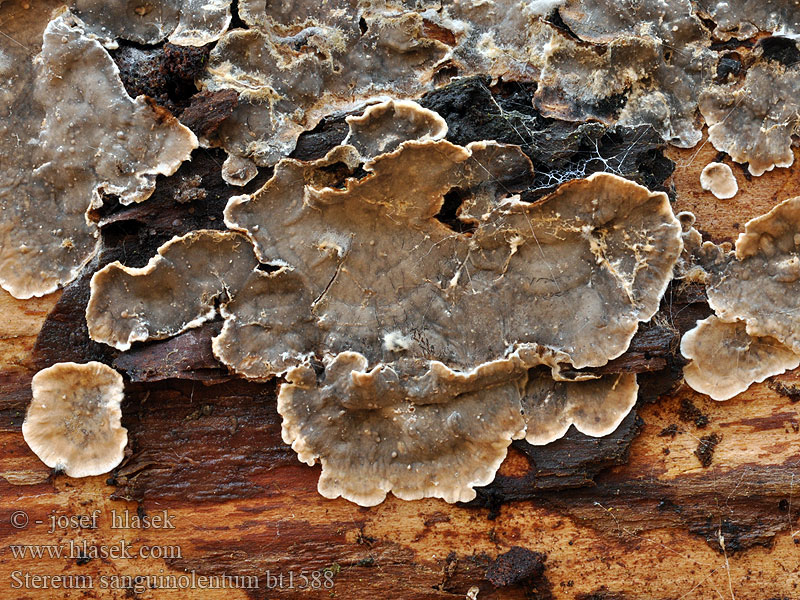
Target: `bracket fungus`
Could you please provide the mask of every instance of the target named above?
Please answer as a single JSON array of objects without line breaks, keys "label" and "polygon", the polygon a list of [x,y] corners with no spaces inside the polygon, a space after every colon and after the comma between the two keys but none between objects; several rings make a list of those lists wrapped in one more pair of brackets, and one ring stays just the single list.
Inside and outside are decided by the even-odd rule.
[{"label": "bracket fungus", "polygon": [[95,250],[98,231],[85,214],[88,208],[102,205],[101,193],[117,194],[123,204],[144,201],[154,190],[156,174],[172,174],[198,144],[195,135],[164,110],[157,107],[141,96],[134,100],[126,94],[115,63],[99,43],[86,34],[83,22],[65,10],[45,26],[40,53],[34,60],[12,48],[15,66],[5,74],[9,79],[0,127],[6,141],[0,149],[0,285],[19,299],[47,294],[73,279]]},{"label": "bracket fungus", "polygon": [[391,100],[369,106],[360,116],[348,116],[346,120],[350,131],[341,144],[353,146],[364,161],[397,148],[402,142],[410,140],[436,140],[444,138],[448,129],[445,120],[435,112],[424,108],[415,102],[404,100]]},{"label": "bracket fungus", "polygon": [[759,62],[748,70],[744,81],[711,87],[701,96],[699,106],[708,126],[709,139],[715,149],[726,152],[735,162],[748,163],[749,173],[757,176],[776,167],[789,167],[793,162],[792,139],[800,130],[800,101],[797,96],[797,91],[800,87],[800,68]]},{"label": "bracket fungus", "polygon": [[707,242],[695,250],[698,267],[703,270],[709,304],[716,315],[698,323],[696,328],[686,333],[681,344],[682,354],[693,361],[684,369],[685,382],[693,388],[718,400],[727,399],[746,389],[752,383],[797,367],[800,355],[800,322],[796,313],[796,299],[800,293],[800,197],[787,199],[767,213],[748,222],[737,240],[734,252]]},{"label": "bracket fungus", "polygon": [[761,382],[770,377],[800,366],[800,356],[773,338],[752,336],[747,333],[745,322],[739,321],[731,323],[721,321],[717,316],[712,316],[697,323],[696,327],[685,334],[681,341],[681,354],[691,361],[684,369],[683,373],[687,384],[696,391],[709,395],[714,400],[727,400],[746,390],[751,384]]},{"label": "bracket fungus", "polygon": [[[324,4],[294,3],[291,7],[254,1],[239,2],[239,14],[249,29],[231,31],[223,35],[211,54],[208,73],[201,84],[209,90],[234,89],[242,102],[211,143],[221,146],[230,156],[262,166],[271,165],[290,152],[300,132],[314,126],[327,113],[352,110],[382,97],[413,98],[456,75],[488,74],[506,81],[537,82],[536,107],[549,115],[573,120],[591,118],[627,126],[650,125],[665,139],[682,147],[694,146],[701,138],[697,107],[698,94],[712,81],[718,54],[711,47],[710,36],[687,0],[671,0],[654,7],[646,2],[624,10],[610,1],[520,3],[515,1],[432,3],[360,3],[350,0],[336,0]],[[546,19],[547,12],[557,13],[570,29],[570,34]]]},{"label": "bracket fungus", "polygon": [[[409,103],[376,104],[362,116],[350,119],[350,140],[316,161],[282,159],[260,191],[230,198],[224,220],[234,232],[199,231],[168,242],[144,269],[111,264],[94,275],[87,317],[91,338],[125,350],[134,341],[172,336],[213,316],[217,304],[225,325],[211,343],[216,356],[236,373],[259,380],[286,375],[278,397],[284,438],[305,462],[322,461],[321,493],[371,505],[381,501],[389,490],[403,498],[434,496],[453,501],[474,498],[474,486],[490,482],[512,439],[525,436],[540,444],[562,436],[571,423],[594,436],[611,432],[636,402],[636,376],[602,377],[582,372],[576,381],[562,381],[561,368],[601,366],[625,351],[639,324],[654,315],[682,250],[681,229],[665,195],[603,172],[565,184],[537,203],[522,202],[518,193],[532,178],[531,164],[519,147],[484,141],[461,146],[439,139],[446,127],[436,114]],[[455,218],[470,225],[469,232],[456,231],[438,218],[446,194],[456,187],[463,199]],[[542,365],[550,370],[546,384],[535,386],[528,369]]]},{"label": "bracket fungus", "polygon": [[69,477],[85,477],[107,473],[122,461],[127,440],[127,430],[121,426],[121,403],[124,394],[122,376],[110,367],[98,362],[82,364],[67,362],[56,364],[37,373],[32,380],[32,398],[22,429],[24,438],[31,449],[48,467],[60,469]]},{"label": "bracket fungus", "polygon": [[[505,108],[524,96],[518,115],[639,127],[682,147],[700,140],[699,98],[716,142],[755,172],[764,165],[721,141],[728,125],[717,117],[726,95],[741,93],[742,131],[751,132],[758,117],[750,77],[781,78],[776,98],[795,85],[792,67],[750,66],[745,80],[709,89],[719,54],[688,0],[668,0],[622,8],[607,0],[456,2],[264,2],[260,0],[170,0],[160,3],[75,1],[24,40],[43,50],[35,61],[14,47],[0,57],[0,73],[13,81],[0,95],[9,100],[2,128],[19,142],[0,149],[0,283],[20,297],[46,293],[73,279],[97,248],[98,227],[87,219],[87,209],[100,207],[103,193],[117,195],[123,205],[148,199],[158,174],[171,175],[199,144],[196,136],[152,100],[128,97],[107,47],[162,44],[211,47],[209,61],[183,79],[205,99],[228,98],[224,116],[202,131],[204,145],[220,146],[228,155],[220,173],[226,183],[243,186],[269,165],[272,175],[258,191],[230,198],[223,215],[228,231],[199,230],[170,239],[143,268],[111,263],[93,274],[86,318],[90,337],[124,352],[137,342],[169,338],[217,317],[223,324],[210,343],[215,356],[236,375],[258,381],[282,376],[278,401],[284,436],[305,463],[322,462],[319,492],[370,506],[391,492],[402,498],[440,497],[452,502],[474,498],[474,487],[491,481],[513,438],[546,445],[574,427],[594,437],[611,433],[637,400],[636,375],[592,372],[625,352],[640,323],[653,317],[693,230],[682,231],[666,196],[606,172],[566,182],[576,171],[550,177],[552,194],[528,203],[534,175],[531,159],[520,146],[472,137],[456,144],[443,117],[413,101],[453,76],[486,75],[486,92],[524,81],[527,94],[495,102],[498,117],[514,128]],[[314,161],[287,158],[301,135],[326,117],[338,128]],[[794,129],[793,102],[767,111],[776,123],[766,134],[780,152],[763,160],[782,164]],[[727,257],[707,279],[719,288],[745,278]],[[776,268],[785,282],[799,258],[790,256]],[[754,334],[745,315],[746,335],[771,335],[792,346],[778,331]],[[58,225],[42,225],[41,216],[58,213]],[[229,32],[232,4],[242,25]],[[538,150],[519,135],[531,156]]]},{"label": "bracket fungus", "polygon": [[313,368],[305,365],[288,370],[287,383],[281,386],[278,408],[283,418],[282,433],[284,441],[291,444],[301,461],[312,465],[319,459],[324,469],[318,484],[319,493],[328,498],[342,496],[364,507],[382,503],[388,491],[405,500],[436,496],[450,502],[471,500],[476,496],[472,486],[487,484],[493,480],[512,439],[523,437],[525,427],[519,404],[519,391],[514,380],[456,396],[447,402],[414,403],[397,395],[378,395],[356,400],[347,389],[349,382],[366,375],[367,361],[361,354],[345,352],[325,362],[325,382],[320,386]]},{"label": "bracket fungus", "polygon": [[[283,417],[282,437],[297,453],[300,460],[312,465],[319,459],[323,470],[317,487],[321,495],[330,498],[343,497],[366,507],[382,502],[388,492],[406,500],[437,496],[449,502],[474,500],[474,487],[490,483],[505,456],[510,441],[524,437],[534,444],[545,444],[564,435],[572,423],[589,435],[600,436],[612,433],[636,402],[638,388],[635,375],[621,375],[581,382],[555,382],[547,373],[523,374],[509,380],[510,365],[500,361],[484,365],[467,374],[453,372],[440,364],[433,366],[440,377],[458,382],[459,392],[448,396],[428,395],[430,372],[403,389],[375,383],[389,367],[368,370],[368,360],[358,353],[344,352],[325,360],[323,380],[309,364],[290,369],[279,393],[278,409]],[[367,394],[354,393],[355,388],[366,390]],[[546,352],[536,354],[546,361]]]},{"label": "bracket fungus", "polygon": [[129,268],[116,261],[99,270],[92,276],[90,300],[85,311],[90,338],[102,341],[120,350],[128,350],[133,342],[171,337],[211,319],[216,313],[215,303],[241,288],[251,278],[267,277],[269,275],[256,269],[257,264],[251,244],[245,237],[231,232],[201,231],[174,238],[159,248],[157,254],[143,268]]},{"label": "bracket fungus", "polygon": [[696,0],[698,12],[715,23],[714,35],[723,40],[733,38],[744,40],[754,37],[760,32],[775,33],[796,38],[800,36],[800,2],[796,0]]},{"label": "bracket fungus", "polygon": [[709,36],[687,0],[667,0],[656,3],[646,2],[622,5],[612,0],[568,0],[557,12],[579,41],[561,34],[553,36],[546,48],[536,104],[553,116],[578,120],[593,118],[626,126],[651,125],[663,138],[680,147],[692,147],[701,139],[700,124],[696,115],[698,95],[705,83],[711,81],[716,54],[710,48]]},{"label": "bracket fungus", "polygon": [[571,425],[584,434],[596,437],[608,435],[614,431],[636,403],[638,392],[636,376],[632,374],[606,375],[600,378],[581,381],[556,381],[551,377],[539,374],[529,376],[521,401],[526,423],[526,440],[533,445],[543,445],[563,437]]},{"label": "bracket fungus", "polygon": [[748,334],[761,337],[772,337],[791,348],[795,353],[800,353],[800,317],[797,313],[795,300],[800,294],[800,196],[783,201],[768,213],[748,222],[736,241],[735,253],[721,254],[713,264],[708,265],[710,283],[707,289],[709,304],[721,319],[728,322],[739,320],[746,322]]},{"label": "bracket fungus", "polygon": [[110,48],[116,47],[118,38],[141,44],[155,44],[167,39],[171,44],[189,46],[202,46],[219,39],[228,28],[232,18],[230,8],[232,0],[160,0],[156,3],[121,0],[72,0],[71,8],[88,24],[88,31]]},{"label": "bracket fungus", "polygon": [[704,190],[709,191],[718,199],[728,199],[734,197],[738,191],[738,184],[732,170],[728,165],[716,162],[712,162],[705,166],[700,175],[700,180],[701,186]]},{"label": "bracket fungus", "polygon": [[[252,29],[231,31],[224,35],[212,51],[203,85],[209,90],[234,89],[239,95],[239,106],[219,130],[215,141],[229,153],[263,166],[273,164],[291,151],[300,132],[335,110],[350,110],[383,94],[408,96],[420,93],[448,52],[447,44],[425,36],[425,21],[419,13],[411,11],[374,10],[358,11],[354,2],[337,0],[326,4],[271,6],[268,15],[263,3],[247,2],[242,4],[240,15]],[[361,31],[360,21],[367,24],[366,32]]]}]

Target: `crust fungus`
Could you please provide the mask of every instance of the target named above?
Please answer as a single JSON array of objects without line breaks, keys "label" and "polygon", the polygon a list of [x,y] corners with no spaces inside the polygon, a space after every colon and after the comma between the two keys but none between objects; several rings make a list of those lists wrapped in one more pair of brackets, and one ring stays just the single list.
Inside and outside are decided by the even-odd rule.
[{"label": "crust fungus", "polygon": [[744,82],[712,87],[701,96],[699,107],[709,127],[709,139],[716,149],[727,153],[735,162],[748,163],[749,172],[757,176],[776,167],[789,167],[793,162],[792,137],[800,128],[799,106],[796,92],[800,85],[800,69],[760,62],[748,69]]},{"label": "crust fungus", "polygon": [[[454,501],[474,498],[474,486],[490,482],[512,439],[528,435],[540,444],[556,438],[572,424],[595,436],[611,432],[637,399],[635,376],[609,377],[587,382],[532,383],[527,370],[542,364],[561,380],[561,365],[599,366],[625,351],[639,323],[654,315],[682,248],[681,229],[666,196],[615,176],[601,173],[566,184],[536,204],[524,203],[515,192],[530,182],[531,164],[519,147],[483,141],[460,146],[441,140],[401,138],[439,136],[443,125],[427,111],[384,104],[351,121],[351,138],[360,148],[342,144],[318,161],[280,160],[271,179],[256,193],[232,198],[225,210],[226,225],[248,236],[252,248],[239,233],[197,232],[169,242],[147,266],[137,270],[111,264],[94,276],[87,318],[92,338],[126,349],[132,341],[171,336],[208,318],[217,303],[225,323],[212,345],[215,355],[236,372],[257,380],[286,374],[279,398],[284,437],[306,462],[322,461],[321,494],[369,505],[380,502],[389,490],[404,499],[434,496]],[[445,195],[456,187],[463,200],[455,218],[471,226],[469,233],[458,232],[439,219]],[[362,156],[391,148],[365,162],[361,176],[354,177]],[[385,114],[389,111],[408,122],[389,126]]]},{"label": "crust fungus", "polygon": [[217,313],[216,304],[220,299],[224,300],[244,286],[249,280],[270,276],[256,269],[257,264],[252,247],[247,239],[237,233],[200,230],[174,238],[159,248],[157,254],[143,268],[129,268],[116,261],[97,271],[91,279],[91,296],[85,313],[90,337],[122,350],[128,350],[133,342],[174,336],[211,318]]},{"label": "crust fungus", "polygon": [[[234,30],[224,35],[211,55],[209,73],[202,84],[212,90],[232,88],[243,101],[213,141],[234,157],[262,166],[271,165],[290,152],[300,131],[314,126],[325,113],[351,110],[385,96],[413,98],[453,75],[487,74],[508,81],[536,82],[535,106],[550,116],[570,120],[594,119],[624,126],[651,125],[666,141],[681,147],[693,147],[701,138],[701,123],[697,113],[699,98],[708,95],[720,58],[708,30],[688,0],[669,0],[622,6],[610,0],[518,3],[513,0],[486,2],[361,4],[348,0],[334,0],[322,6],[305,2],[279,5],[253,1],[239,3],[239,13],[250,30]],[[789,8],[758,7],[759,22],[749,26],[793,36],[798,23]],[[706,3],[704,14],[722,15],[723,3]],[[555,10],[566,28],[545,19],[545,12]],[[750,131],[762,122],[755,115],[743,116]],[[723,102],[730,91],[725,89],[717,103]],[[797,85],[788,80],[786,90]],[[720,121],[712,115],[710,125]]]},{"label": "crust fungus", "polygon": [[709,47],[708,35],[687,0],[669,0],[657,3],[639,3],[624,6],[610,0],[591,2],[569,0],[559,10],[559,15],[574,34],[586,45],[560,34],[554,35],[545,50],[545,62],[536,99],[538,105],[554,116],[579,120],[591,118],[627,126],[650,125],[665,139],[680,147],[692,147],[702,138],[696,114],[698,94],[704,84],[712,79],[715,54]]},{"label": "crust fungus", "polygon": [[710,192],[719,199],[728,199],[734,197],[738,191],[738,185],[735,177],[731,169],[728,165],[716,162],[711,162],[702,171],[700,175],[700,182],[703,189]]},{"label": "crust fungus", "polygon": [[[541,203],[530,205],[514,198],[496,199],[503,181],[519,177],[519,171],[508,167],[528,162],[518,149],[481,141],[462,148],[446,142],[406,142],[395,152],[378,157],[364,166],[370,175],[360,180],[349,180],[344,190],[309,186],[308,165],[282,160],[268,184],[253,196],[233,199],[225,211],[228,226],[249,233],[261,261],[280,260],[308,278],[308,296],[315,301],[298,319],[314,323],[314,347],[330,354],[351,350],[362,352],[370,362],[396,360],[396,346],[387,352],[386,336],[402,333],[404,358],[425,359],[433,356],[456,368],[469,368],[504,355],[516,343],[538,343],[566,352],[575,367],[598,366],[624,351],[639,322],[653,315],[681,248],[680,229],[664,196],[612,175],[600,174],[565,185]],[[476,224],[471,236],[455,233],[436,219],[444,193],[456,186],[475,192],[463,204],[459,219]],[[575,322],[567,316],[555,323],[560,308],[572,301],[585,308]],[[282,212],[287,216],[282,222],[264,218]],[[236,304],[262,302],[236,297]],[[222,337],[226,338],[232,324],[229,320]],[[376,270],[376,260],[386,264]]]},{"label": "crust fungus", "polygon": [[686,382],[693,388],[718,400],[727,399],[745,390],[752,383],[797,367],[800,363],[800,326],[795,300],[800,292],[800,198],[792,198],[783,202],[764,215],[748,222],[737,240],[734,252],[707,242],[695,250],[695,260],[703,271],[709,303],[716,315],[698,323],[696,328],[684,335],[681,346],[682,354],[694,361],[683,370]]},{"label": "crust fungus", "polygon": [[637,399],[638,387],[636,376],[631,374],[607,375],[598,379],[583,381],[554,381],[551,377],[540,374],[529,378],[521,399],[526,425],[526,439],[530,444],[543,445],[562,438],[572,424],[582,433],[596,437],[602,437],[613,432],[633,407]]},{"label": "crust fungus", "polygon": [[343,497],[364,506],[380,504],[389,491],[406,500],[435,497],[451,502],[472,500],[475,496],[474,486],[486,485],[493,480],[512,439],[524,437],[524,428],[516,380],[461,394],[444,403],[433,399],[420,404],[395,395],[378,395],[361,398],[354,396],[348,388],[369,375],[367,359],[356,353],[346,352],[326,360],[324,382],[319,383],[314,368],[305,365],[290,369],[279,393],[278,409],[283,417],[282,434],[285,442],[291,444],[301,461],[313,465],[318,458],[324,467],[318,483],[319,493],[328,498]]},{"label": "crust fungus", "polygon": [[[157,329],[120,318],[123,309],[138,320],[158,294],[159,263],[179,261],[183,271],[194,265],[232,293],[222,309],[227,321],[214,349],[231,367],[252,377],[268,378],[281,373],[259,359],[295,347],[298,361],[311,352],[334,355],[348,350],[363,353],[371,363],[435,358],[457,369],[467,369],[504,356],[518,344],[535,343],[564,352],[574,367],[600,366],[625,351],[639,323],[654,315],[681,250],[680,227],[665,196],[613,175],[599,174],[566,184],[538,204],[523,203],[507,192],[529,163],[517,147],[481,142],[462,147],[444,141],[410,142],[365,164],[366,178],[347,180],[345,188],[329,188],[331,156],[312,164],[288,159],[277,164],[273,178],[256,194],[233,198],[224,212],[228,226],[246,233],[253,241],[258,260],[283,268],[266,278],[233,284],[197,254],[190,258],[183,243],[174,247],[175,259],[158,259],[139,271],[112,265],[96,275],[87,316],[92,338],[123,348],[133,340],[175,334],[201,318],[207,309],[192,302],[179,319],[169,315]],[[456,185],[468,192],[459,218],[476,224],[471,235],[456,233],[436,218],[445,194]],[[141,282],[126,295],[113,292],[106,279],[109,273],[122,273]],[[283,336],[277,335],[274,310],[295,326]],[[242,259],[218,251],[211,260],[221,262],[225,270]],[[249,256],[236,272],[248,278],[255,260]],[[188,278],[177,271],[168,280],[182,282]],[[392,336],[403,343],[386,344]],[[244,329],[250,344],[241,343]]]},{"label": "crust fungus", "polygon": [[85,215],[87,208],[101,205],[101,192],[118,195],[123,204],[143,201],[152,194],[157,174],[172,174],[198,144],[194,135],[169,114],[140,97],[133,101],[126,93],[112,59],[97,41],[86,35],[83,23],[67,11],[60,14],[44,29],[41,54],[32,62],[14,48],[15,68],[5,74],[11,80],[0,127],[7,142],[0,151],[0,285],[19,299],[43,295],[72,280],[95,250],[97,231]]},{"label": "crust fungus", "polygon": [[741,321],[730,323],[722,321],[715,315],[697,323],[696,327],[684,335],[681,341],[681,354],[691,361],[683,370],[686,383],[695,390],[708,395],[715,400],[727,400],[746,390],[753,382],[760,382],[771,376],[796,368],[800,365],[800,357],[772,337],[755,337],[748,334],[746,324]]},{"label": "crust fungus", "polygon": [[774,338],[800,355],[800,320],[795,301],[800,293],[800,197],[786,200],[764,215],[748,222],[736,242],[735,253],[718,253],[708,267],[710,283],[707,289],[709,303],[719,318],[728,322],[745,321],[748,335]]},{"label": "crust fungus", "polygon": [[230,10],[231,0],[161,0],[157,3],[135,0],[73,0],[72,8],[87,24],[87,30],[110,48],[116,47],[116,39],[123,39],[140,44],[156,44],[166,39],[172,44],[187,46],[202,46],[219,39],[228,28],[232,17]]},{"label": "crust fungus", "polygon": [[[345,352],[325,361],[323,378],[310,364],[290,369],[279,393],[278,409],[283,417],[282,434],[284,441],[292,445],[300,460],[312,465],[319,459],[323,470],[318,485],[319,493],[328,498],[342,497],[367,507],[381,502],[389,491],[405,500],[436,496],[450,502],[474,500],[474,487],[489,483],[505,456],[510,440],[525,437],[530,443],[545,444],[563,436],[572,424],[588,435],[600,436],[612,433],[636,402],[638,388],[635,375],[616,375],[590,381],[555,382],[545,371],[528,377],[525,371],[514,370],[513,359],[484,365],[467,374],[453,372],[439,362],[425,376],[407,379],[405,385],[396,385],[402,378],[384,378],[389,367],[368,369],[368,360],[358,353]],[[445,394],[430,394],[432,374],[453,384]],[[554,358],[540,348],[536,353],[543,362]],[[440,392],[447,386],[436,386]]]},{"label": "crust fungus", "polygon": [[[241,16],[253,29],[231,31],[223,36],[211,53],[205,86],[212,91],[229,88],[239,92],[239,105],[218,132],[216,140],[229,154],[248,159],[261,166],[273,164],[291,151],[300,132],[331,112],[352,109],[383,94],[410,96],[422,92],[431,81],[436,67],[448,53],[448,45],[426,35],[425,22],[420,13],[405,11],[358,11],[353,3],[337,0],[324,5],[272,6],[267,14],[263,3],[242,3]],[[360,22],[366,24],[366,32],[361,31]]]},{"label": "crust fungus", "polygon": [[121,375],[111,368],[99,362],[80,364],[68,362],[58,364],[38,372],[32,379],[32,400],[22,427],[23,436],[30,448],[48,467],[60,469],[70,477],[84,477],[98,475],[110,471],[122,461],[124,449],[127,443],[127,430],[121,426],[121,414],[120,405],[123,398],[123,380]]},{"label": "crust fungus", "polygon": [[726,40],[732,37],[742,40],[752,38],[760,32],[767,32],[796,37],[800,36],[800,2],[792,0],[696,0],[698,11],[716,24],[714,35],[721,39]]},{"label": "crust fungus", "polygon": [[342,143],[354,147],[365,160],[393,150],[402,142],[410,140],[436,140],[444,138],[448,129],[445,120],[435,112],[424,108],[415,102],[404,100],[391,100],[367,107],[361,116],[350,116],[346,118],[350,131]]}]

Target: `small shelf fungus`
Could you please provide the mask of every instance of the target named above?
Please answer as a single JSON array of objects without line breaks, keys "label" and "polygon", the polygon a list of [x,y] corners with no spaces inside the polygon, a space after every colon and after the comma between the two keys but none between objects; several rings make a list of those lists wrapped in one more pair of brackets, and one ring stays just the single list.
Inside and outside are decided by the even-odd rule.
[{"label": "small shelf fungus", "polygon": [[[167,0],[158,4],[75,0],[59,9],[55,0],[6,13],[18,38],[0,39],[0,132],[7,143],[0,145],[0,285],[19,298],[46,294],[73,280],[98,250],[101,226],[90,219],[108,193],[127,205],[150,197],[158,175],[172,175],[200,143],[228,154],[220,174],[187,169],[224,208],[225,231],[203,229],[172,238],[140,269],[113,262],[93,274],[86,316],[90,338],[125,352],[135,343],[170,338],[215,318],[221,321],[209,349],[235,376],[261,381],[282,377],[278,398],[283,438],[306,463],[321,462],[320,493],[370,505],[393,493],[402,498],[440,497],[452,502],[474,498],[474,487],[491,481],[513,438],[546,445],[572,426],[593,437],[611,433],[637,400],[636,376],[599,370],[627,350],[639,324],[652,318],[672,277],[705,285],[714,316],[701,321],[682,339],[687,384],[717,399],[730,398],[756,381],[798,366],[800,358],[800,198],[789,199],[747,225],[734,250],[703,243],[690,214],[675,218],[667,196],[607,172],[570,180],[600,167],[636,162],[635,175],[652,187],[662,185],[672,166],[645,137],[688,148],[700,142],[705,120],[711,144],[756,175],[791,164],[800,127],[797,2],[647,0],[624,6],[611,0],[419,2]],[[120,443],[118,381],[96,363],[57,367],[76,387],[70,401],[100,406],[99,386],[87,386],[87,368],[108,393],[106,421],[116,423],[106,438]],[[149,55],[166,57],[153,63],[153,99],[128,96],[114,60]],[[702,172],[700,185],[722,200],[738,193],[731,167],[713,161]],[[40,444],[32,425],[57,422],[41,413],[42,393],[56,393],[56,381],[39,373],[25,436]],[[73,458],[45,455],[72,473],[84,473]],[[191,65],[175,82],[162,74],[183,62]],[[244,194],[231,197],[229,185],[244,186],[258,176]],[[167,108],[199,131],[199,141]],[[178,53],[163,43],[200,47]],[[602,137],[619,149],[601,154]],[[671,167],[643,167],[655,157]],[[440,87],[456,76],[462,89]],[[205,108],[217,112],[203,124]],[[581,153],[579,170],[568,166]],[[106,455],[119,461],[121,447]]]},{"label": "small shelf fungus", "polygon": [[793,164],[792,137],[800,131],[800,102],[796,92],[800,87],[800,67],[787,67],[769,62],[759,62],[748,70],[744,81],[709,88],[701,97],[699,107],[708,126],[709,138],[715,149],[726,152],[735,162],[748,163],[749,173],[757,176],[776,167],[787,167]]},{"label": "small shelf fungus", "polygon": [[[92,338],[124,350],[133,342],[172,336],[219,313],[225,325],[212,342],[214,354],[234,372],[259,381],[285,375],[278,401],[283,437],[306,463],[322,462],[319,492],[328,497],[341,496],[364,505],[378,504],[389,491],[402,498],[440,497],[452,502],[474,498],[474,486],[490,482],[512,439],[524,437],[539,445],[559,438],[571,424],[592,435],[610,434],[632,407],[638,394],[635,375],[598,377],[585,371],[566,381],[561,369],[601,366],[625,351],[640,322],[649,320],[656,311],[682,250],[681,229],[666,196],[616,176],[602,173],[568,183],[535,204],[522,201],[518,193],[532,180],[532,166],[519,147],[486,141],[461,146],[439,139],[446,129],[438,115],[408,102],[370,106],[362,117],[350,118],[347,142],[316,161],[280,160],[260,191],[230,199],[224,215],[230,232],[198,231],[166,243],[145,268],[131,269],[114,262],[94,274],[86,316]],[[456,187],[463,200],[454,217],[470,227],[456,230],[439,218],[445,196]]]},{"label": "small shelf fungus", "polygon": [[10,84],[4,93],[7,103],[0,107],[4,142],[0,151],[0,285],[18,299],[47,294],[73,279],[95,251],[99,231],[86,215],[87,209],[102,205],[101,193],[117,194],[123,204],[144,201],[154,192],[156,174],[172,175],[198,144],[195,135],[170,114],[141,96],[132,100],[124,90],[117,67],[105,49],[85,31],[84,23],[66,10],[47,24],[41,42],[41,52],[32,62],[27,54],[13,49],[14,67],[7,74]]},{"label": "small shelf fungus", "polygon": [[[250,0],[239,3],[239,15],[248,28],[225,32],[212,52],[207,75],[201,85],[210,90],[233,89],[239,94],[240,104],[212,142],[223,148],[237,164],[272,165],[290,152],[298,135],[332,112],[353,110],[381,96],[414,98],[455,76],[488,74],[497,79],[537,83],[536,107],[551,116],[573,120],[592,119],[629,126],[650,125],[668,142],[691,148],[702,138],[697,111],[698,96],[713,82],[719,53],[712,48],[711,36],[687,0],[644,2],[624,8],[611,1],[588,2],[576,1],[533,3],[500,0],[490,3],[459,2],[410,6],[403,2],[360,4],[343,0],[317,4],[270,5]],[[567,27],[556,26],[548,14],[555,14]]]},{"label": "small shelf fungus", "polygon": [[795,368],[800,364],[800,323],[796,308],[796,299],[800,293],[800,197],[786,200],[764,215],[748,222],[737,240],[734,252],[708,243],[696,249],[697,260],[705,275],[709,304],[717,315],[698,322],[697,327],[685,334],[681,344],[681,351],[691,362],[684,370],[685,381],[694,389],[719,400],[728,399],[770,376]]},{"label": "small shelf fungus", "polygon": [[702,171],[700,177],[701,186],[704,190],[709,191],[718,199],[728,199],[734,197],[738,191],[738,184],[734,175],[730,167],[722,163],[714,162],[707,164]]},{"label": "small shelf fungus", "polygon": [[747,0],[697,0],[696,4],[699,14],[715,23],[714,35],[723,40],[732,38],[743,40],[751,38],[762,32],[788,36],[796,39],[800,34],[800,6],[796,0],[777,1]]},{"label": "small shelf fungus", "polygon": [[800,366],[800,357],[773,338],[752,336],[747,333],[745,322],[739,321],[731,323],[722,321],[714,315],[698,322],[696,327],[685,334],[681,341],[681,354],[691,361],[683,370],[686,383],[695,390],[708,395],[715,400],[727,400],[744,391],[752,384]]},{"label": "small shelf fungus", "polygon": [[124,394],[122,376],[110,367],[98,362],[82,364],[67,362],[54,365],[38,372],[32,379],[32,397],[22,429],[24,438],[31,450],[49,467],[61,470],[70,477],[85,477],[107,473],[122,461],[127,440],[127,430],[121,426],[121,403]]},{"label": "small shelf fungus", "polygon": [[141,44],[155,44],[167,39],[171,44],[189,46],[202,46],[219,39],[227,30],[232,18],[230,8],[232,0],[160,0],[157,4],[130,2],[123,0],[72,0],[71,7],[88,25],[88,31],[110,48],[116,47],[118,38]]}]

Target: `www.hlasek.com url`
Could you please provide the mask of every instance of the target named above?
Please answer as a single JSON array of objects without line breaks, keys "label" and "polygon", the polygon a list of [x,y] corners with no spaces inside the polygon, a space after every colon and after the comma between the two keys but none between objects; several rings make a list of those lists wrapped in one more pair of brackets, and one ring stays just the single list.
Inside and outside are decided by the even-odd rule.
[{"label": "www.hlasek.com url", "polygon": [[271,589],[320,590],[333,590],[335,572],[331,570],[293,571],[276,573],[268,571],[261,577],[254,575],[206,575],[198,574],[193,570],[184,574],[164,573],[164,569],[159,569],[159,574],[141,575],[49,575],[33,574],[18,570],[11,573],[11,589],[56,589],[69,590],[110,589],[129,590],[138,594],[151,590],[212,589]]}]

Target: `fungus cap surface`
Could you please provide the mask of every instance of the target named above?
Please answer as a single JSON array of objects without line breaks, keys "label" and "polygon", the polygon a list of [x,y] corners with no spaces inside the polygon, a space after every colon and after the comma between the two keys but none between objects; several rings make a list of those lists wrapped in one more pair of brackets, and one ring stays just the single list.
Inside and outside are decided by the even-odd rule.
[{"label": "fungus cap surface", "polygon": [[697,323],[696,327],[685,334],[681,341],[681,354],[691,361],[683,370],[686,383],[694,390],[708,395],[715,400],[727,400],[746,390],[751,384],[763,381],[767,378],[798,367],[800,363],[800,357],[772,337],[755,337],[748,334],[746,324],[740,320],[730,324],[721,320],[714,315]]},{"label": "fungus cap surface", "polygon": [[579,432],[595,437],[601,437],[612,433],[632,409],[638,397],[638,386],[635,374],[606,375],[602,378],[584,381],[555,381],[550,377],[540,373],[529,377],[521,402],[526,424],[526,440],[533,445],[543,445],[559,439],[565,435],[570,426],[574,425]]},{"label": "fungus cap surface", "polygon": [[705,244],[703,248],[707,254],[709,281],[707,292],[710,305],[720,319],[729,322],[741,320],[746,323],[748,334],[758,337],[771,337],[800,354],[800,317],[796,309],[795,299],[800,295],[800,196],[783,201],[769,212],[746,223],[744,232],[739,235],[735,247],[735,254]]},{"label": "fungus cap surface", "polygon": [[700,177],[701,187],[705,190],[710,192],[719,199],[728,199],[734,197],[738,191],[738,184],[734,175],[730,167],[722,163],[714,162],[707,164],[702,171]]},{"label": "fungus cap surface", "polygon": [[783,66],[765,62],[759,62],[749,68],[743,82],[711,86],[700,98],[699,107],[708,126],[709,139],[715,149],[726,152],[735,162],[748,163],[749,173],[758,176],[777,167],[787,167],[793,164],[792,136],[797,133],[800,126],[800,100],[796,92],[800,87],[800,68]]},{"label": "fungus cap surface", "polygon": [[40,54],[32,61],[28,55],[17,56],[17,68],[11,77],[6,106],[0,106],[4,121],[0,128],[10,143],[0,144],[0,285],[18,299],[47,294],[75,278],[96,249],[98,231],[85,215],[88,208],[102,204],[101,192],[117,195],[123,204],[146,200],[154,190],[156,175],[172,175],[198,144],[195,135],[164,110],[141,97],[134,100],[127,95],[113,60],[97,41],[88,36],[81,21],[68,12],[62,12],[45,26]]},{"label": "fungus cap surface", "polygon": [[88,31],[110,48],[117,47],[117,38],[148,45],[156,44],[168,38],[173,45],[202,46],[219,39],[229,26],[232,16],[230,10],[231,0],[160,0],[156,3],[125,0],[72,0],[71,7],[88,25]]},{"label": "fungus cap surface", "polygon": [[22,428],[24,439],[31,449],[47,466],[63,470],[69,477],[82,477],[98,475],[108,472],[122,461],[127,440],[127,430],[121,426],[121,413],[120,404],[124,396],[122,376],[110,367],[98,362],[82,364],[66,362],[39,371],[32,379],[32,397]]}]

